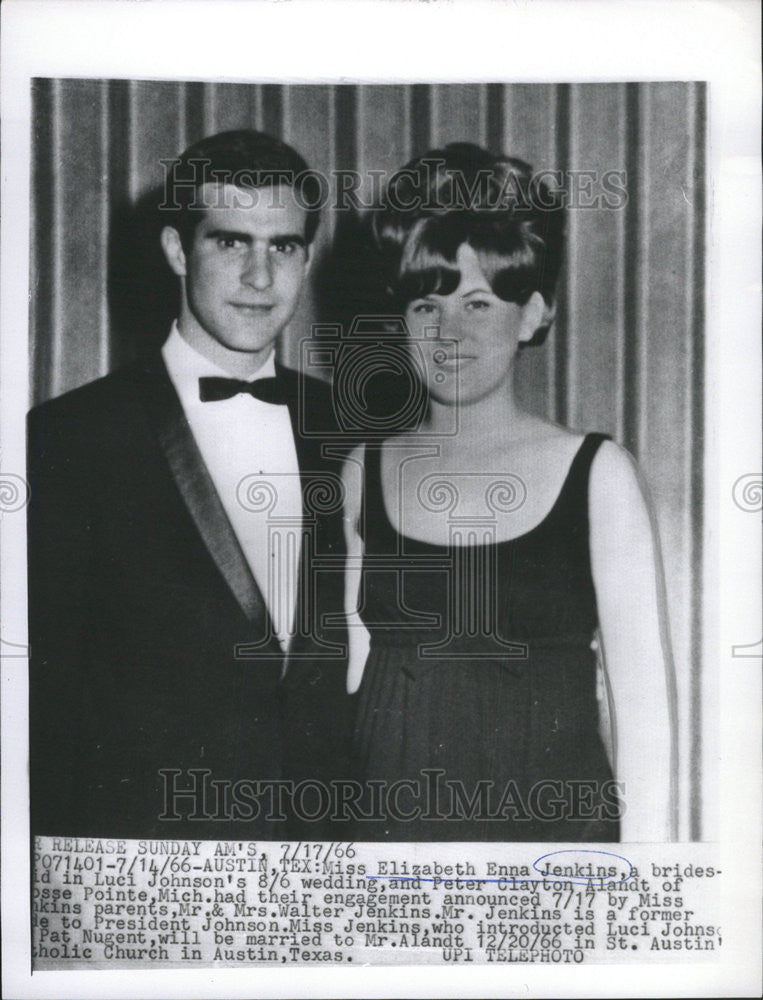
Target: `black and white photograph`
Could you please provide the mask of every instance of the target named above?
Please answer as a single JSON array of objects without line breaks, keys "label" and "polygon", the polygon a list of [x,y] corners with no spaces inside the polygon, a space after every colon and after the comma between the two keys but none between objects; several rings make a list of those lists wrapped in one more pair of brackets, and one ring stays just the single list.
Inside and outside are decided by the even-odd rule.
[{"label": "black and white photograph", "polygon": [[[191,975],[199,996],[224,996],[208,975],[223,969],[238,992],[264,997],[281,971],[297,995],[403,995],[403,980],[353,978],[372,968],[420,974],[414,990],[453,991],[483,969],[485,995],[512,995],[533,973],[542,996],[580,974],[575,995],[604,995],[604,963],[623,977],[608,995],[675,995],[681,962],[710,995],[722,995],[726,962],[760,948],[759,918],[738,906],[731,930],[724,900],[760,890],[737,882],[759,818],[759,708],[752,708],[760,658],[755,611],[761,488],[753,332],[760,291],[729,296],[726,226],[738,221],[738,279],[755,259],[755,124],[745,120],[731,176],[721,156],[729,97],[708,71],[562,72],[540,56],[532,74],[464,51],[457,71],[330,72],[319,39],[299,38],[321,68],[302,76],[280,32],[265,71],[205,67],[125,71],[123,58],[10,67],[4,143],[25,131],[24,157],[9,156],[23,199],[4,181],[3,202],[26,244],[24,278],[3,238],[3,281],[14,304],[3,313],[3,527],[4,803],[4,923],[27,958],[10,995],[86,995],[89,972],[113,975],[108,996],[143,995],[140,975]],[[505,4],[355,4],[369,13],[394,10],[399,29],[380,37],[392,49],[407,25],[442,30],[433,8],[458,7],[465,24],[505,25]],[[216,7],[272,28],[315,23],[302,4]],[[14,851],[25,910],[8,910],[8,852]],[[212,4],[192,4],[201,37]],[[736,989],[754,995],[752,966]]]},{"label": "black and white photograph", "polygon": [[241,835],[279,839],[281,814],[314,839],[371,840],[620,841],[662,841],[684,836],[701,840],[702,764],[698,735],[701,676],[702,402],[705,88],[700,84],[273,85],[38,79],[33,82],[34,199],[32,372],[40,405],[31,410],[28,436],[32,831],[151,838]]}]

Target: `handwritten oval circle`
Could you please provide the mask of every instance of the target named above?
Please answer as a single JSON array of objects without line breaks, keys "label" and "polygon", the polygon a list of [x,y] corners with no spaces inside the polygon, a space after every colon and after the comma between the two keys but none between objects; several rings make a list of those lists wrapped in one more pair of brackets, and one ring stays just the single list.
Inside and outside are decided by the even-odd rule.
[{"label": "handwritten oval circle", "polygon": [[[584,849],[564,849],[544,854],[533,862],[533,867],[539,874],[543,874],[538,865],[546,859],[562,855],[573,856],[582,854],[591,855],[596,855],[603,858],[614,858],[622,862],[627,866],[628,872],[623,878],[616,880],[607,876],[592,875],[588,876],[556,876],[549,874],[544,875],[545,878],[576,884],[588,885],[592,882],[600,881],[612,885],[627,881],[633,873],[633,865],[629,860],[612,852]],[[591,863],[590,857],[585,863]],[[574,858],[570,860],[578,860]]]}]

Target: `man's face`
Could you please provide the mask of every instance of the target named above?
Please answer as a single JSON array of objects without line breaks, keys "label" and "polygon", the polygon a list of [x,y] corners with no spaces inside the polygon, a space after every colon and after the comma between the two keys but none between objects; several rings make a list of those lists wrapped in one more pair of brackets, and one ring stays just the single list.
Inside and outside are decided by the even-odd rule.
[{"label": "man's face", "polygon": [[183,291],[179,327],[185,338],[204,353],[219,356],[220,350],[250,354],[265,359],[294,312],[309,263],[305,234],[306,211],[295,202],[292,188],[284,186],[256,189],[239,188],[229,185],[205,184],[198,199],[206,206],[195,230],[190,251],[184,253],[175,230],[167,228],[163,235],[163,245],[171,267],[181,278]]}]

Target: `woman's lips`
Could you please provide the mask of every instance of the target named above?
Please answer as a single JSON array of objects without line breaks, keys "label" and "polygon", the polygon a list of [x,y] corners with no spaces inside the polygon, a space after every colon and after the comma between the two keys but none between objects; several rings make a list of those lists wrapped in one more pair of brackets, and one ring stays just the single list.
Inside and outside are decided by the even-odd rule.
[{"label": "woman's lips", "polygon": [[459,371],[472,363],[476,360],[476,356],[461,355],[463,356],[451,357],[436,361],[438,369],[453,372]]}]

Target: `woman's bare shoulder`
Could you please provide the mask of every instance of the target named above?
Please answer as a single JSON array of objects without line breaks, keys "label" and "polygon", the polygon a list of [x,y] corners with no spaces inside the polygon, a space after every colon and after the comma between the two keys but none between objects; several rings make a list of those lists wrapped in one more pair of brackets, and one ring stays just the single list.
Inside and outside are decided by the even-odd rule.
[{"label": "woman's bare shoulder", "polygon": [[607,439],[602,442],[594,457],[591,469],[591,487],[610,491],[614,489],[635,495],[638,493],[646,497],[646,487],[642,472],[636,460],[628,450],[614,441]]},{"label": "woman's bare shoulder", "polygon": [[618,534],[622,542],[635,539],[654,529],[649,492],[642,472],[634,458],[628,450],[611,440],[606,440],[599,447],[593,460],[590,477],[589,496],[591,523],[594,534]]}]

